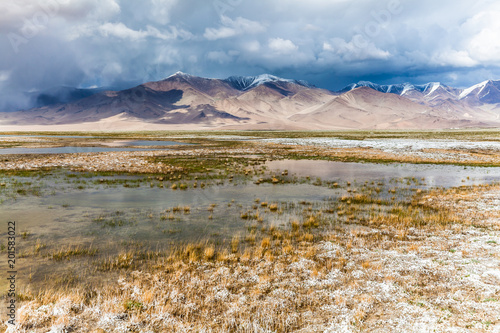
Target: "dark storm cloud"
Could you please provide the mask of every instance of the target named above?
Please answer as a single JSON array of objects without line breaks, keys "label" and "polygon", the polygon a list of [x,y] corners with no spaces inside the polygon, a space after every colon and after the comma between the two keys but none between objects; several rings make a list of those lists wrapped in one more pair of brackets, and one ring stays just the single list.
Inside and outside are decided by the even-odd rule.
[{"label": "dark storm cloud", "polygon": [[276,0],[272,1],[254,0],[150,0],[146,1],[106,0],[20,0],[0,3],[0,104],[27,107],[23,93],[62,85],[82,87],[95,86],[125,86],[146,81],[161,79],[178,70],[201,76],[222,78],[231,75],[254,75],[266,72],[287,77],[307,80],[320,87],[338,89],[351,82],[363,79],[384,83],[410,81],[416,83],[439,81],[456,86],[466,86],[487,79],[500,77],[500,5],[497,1],[373,0]]}]

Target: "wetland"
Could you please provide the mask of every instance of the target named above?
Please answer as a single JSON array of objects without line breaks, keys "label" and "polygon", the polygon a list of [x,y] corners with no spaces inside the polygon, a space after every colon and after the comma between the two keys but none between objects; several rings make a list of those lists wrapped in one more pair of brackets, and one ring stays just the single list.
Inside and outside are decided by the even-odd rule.
[{"label": "wetland", "polygon": [[[326,133],[304,132],[188,132],[114,133],[55,135],[11,134],[0,137],[0,186],[0,216],[18,223],[19,317],[16,332],[77,331],[232,331],[325,331],[410,330],[414,325],[441,330],[491,330],[499,319],[500,283],[499,216],[500,153],[495,145],[500,135],[493,131],[482,133],[416,133],[356,132]],[[2,230],[1,255],[6,259],[6,230]],[[54,151],[45,155],[42,149]],[[19,153],[28,148],[32,153]],[[7,289],[3,280],[0,289]]]}]

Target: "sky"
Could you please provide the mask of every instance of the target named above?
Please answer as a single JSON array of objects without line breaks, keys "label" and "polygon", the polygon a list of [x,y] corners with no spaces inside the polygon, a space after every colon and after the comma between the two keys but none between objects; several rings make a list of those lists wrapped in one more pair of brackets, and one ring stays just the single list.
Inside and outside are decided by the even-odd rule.
[{"label": "sky", "polygon": [[339,90],[350,83],[366,80],[382,84],[410,82],[416,84],[438,81],[456,87],[465,87],[490,79],[500,79],[500,1],[485,0],[214,0],[0,0],[0,109],[29,107],[25,94],[60,86],[83,87],[110,87],[123,88],[149,81],[160,80],[178,71],[205,77],[225,78],[232,75],[256,75],[267,73],[287,78],[305,80],[321,88]]}]

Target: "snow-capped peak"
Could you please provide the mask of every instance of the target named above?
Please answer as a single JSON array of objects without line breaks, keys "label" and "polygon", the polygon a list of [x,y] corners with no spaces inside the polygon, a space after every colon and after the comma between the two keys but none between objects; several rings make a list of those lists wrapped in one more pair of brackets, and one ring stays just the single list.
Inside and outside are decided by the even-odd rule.
[{"label": "snow-capped peak", "polygon": [[477,89],[481,89],[476,93],[478,94],[483,90],[490,81],[489,79],[478,84],[472,86],[462,91],[459,96],[459,99],[462,99],[466,97],[471,93]]},{"label": "snow-capped peak", "polygon": [[400,95],[403,95],[407,93],[408,91],[415,90],[415,86],[409,83],[403,83],[402,86],[403,86],[403,90],[401,91]]},{"label": "snow-capped peak", "polygon": [[368,87],[374,89],[379,90],[383,87],[386,87],[369,81],[359,81],[356,85],[355,83],[353,88],[362,87]]},{"label": "snow-capped peak", "polygon": [[273,75],[267,74],[264,74],[252,77],[253,79],[252,85],[256,86],[269,82],[281,81],[288,82],[293,82],[293,80],[285,79]]},{"label": "snow-capped peak", "polygon": [[405,83],[392,85],[381,85],[367,81],[360,81],[356,84],[352,84],[343,89],[342,91],[348,91],[358,87],[368,87],[375,90],[385,93],[391,93],[399,95],[403,95],[409,91],[415,89],[415,86],[409,83]]},{"label": "snow-capped peak", "polygon": [[263,84],[273,82],[285,82],[299,84],[307,87],[311,87],[311,85],[305,81],[302,81],[290,79],[286,79],[269,74],[263,74],[256,76],[233,76],[226,78],[228,79],[223,80],[228,83],[237,89],[242,90],[248,90]]},{"label": "snow-capped peak", "polygon": [[431,94],[437,90],[441,85],[441,83],[439,82],[432,82],[427,84],[423,87],[425,87],[423,91],[425,92],[428,91],[426,94],[427,95]]},{"label": "snow-capped peak", "polygon": [[[232,76],[222,80],[224,82],[239,90],[243,91],[251,89],[263,84],[274,82],[283,82],[292,83],[300,85],[311,88],[315,88],[306,81],[290,79],[286,79],[269,74],[263,74],[256,76]],[[180,78],[191,81],[195,79],[214,80],[218,79],[211,79],[194,76],[180,71],[176,72],[163,80],[167,80],[173,78]]]},{"label": "snow-capped peak", "polygon": [[386,85],[381,85],[367,81],[360,81],[356,84],[351,84],[344,88],[342,92],[348,91],[358,87],[368,87],[381,92],[386,93],[391,93],[399,95],[403,95],[407,94],[412,91],[417,91],[426,95],[430,94],[437,90],[442,84],[439,82],[433,82],[422,85],[416,85],[406,82],[406,83]]},{"label": "snow-capped peak", "polygon": [[178,76],[183,77],[191,77],[192,75],[185,73],[181,71],[177,71],[177,72],[167,77],[166,79]]}]

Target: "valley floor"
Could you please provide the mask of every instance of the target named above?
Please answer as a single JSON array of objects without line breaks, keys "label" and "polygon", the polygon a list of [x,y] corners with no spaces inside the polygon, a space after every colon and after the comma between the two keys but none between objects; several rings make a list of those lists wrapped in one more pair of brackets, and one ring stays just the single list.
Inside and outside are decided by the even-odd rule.
[{"label": "valley floor", "polygon": [[[471,141],[447,137],[419,138],[367,138],[355,141],[348,132],[336,138],[309,134],[219,134],[209,138],[205,135],[177,133],[160,137],[199,144],[151,152],[121,152],[63,155],[6,155],[0,161],[3,194],[7,200],[0,207],[5,210],[9,200],[19,200],[19,179],[44,170],[60,170],[95,175],[97,185],[78,184],[100,192],[107,177],[144,176],[144,185],[139,179],[138,188],[160,187],[166,191],[182,191],[187,195],[200,191],[202,183],[210,188],[263,186],[267,184],[277,191],[282,187],[303,184],[330,191],[332,196],[317,200],[304,194],[304,200],[285,199],[268,201],[263,197],[246,202],[234,200],[201,207],[199,212],[194,208],[184,209],[184,220],[201,213],[207,221],[224,217],[222,209],[234,209],[246,230],[243,234],[229,235],[228,241],[216,242],[208,238],[179,243],[170,248],[157,251],[134,250],[111,255],[105,260],[88,261],[95,273],[117,277],[107,284],[83,283],[84,279],[75,277],[77,283],[47,284],[40,290],[25,288],[19,295],[18,325],[1,327],[8,332],[500,332],[500,187],[497,180],[474,181],[468,177],[456,181],[464,185],[441,187],[427,186],[428,179],[388,177],[384,180],[319,179],[312,168],[307,175],[293,175],[287,170],[269,170],[265,161],[316,159],[346,162],[438,164],[494,170],[500,165],[500,148],[497,143],[497,133],[489,133]],[[34,147],[55,145],[53,140],[16,137],[1,140],[5,147],[14,145]],[[56,256],[49,246],[38,251],[25,248],[26,259],[46,258],[55,262]],[[86,146],[96,139],[60,138],[56,145]],[[74,253],[58,251],[68,263],[80,260]],[[158,223],[165,223],[177,212],[168,210]],[[24,183],[26,195],[35,195],[32,178],[29,186]],[[101,141],[115,141],[125,136],[111,135]],[[92,259],[94,253],[84,253]]]}]

